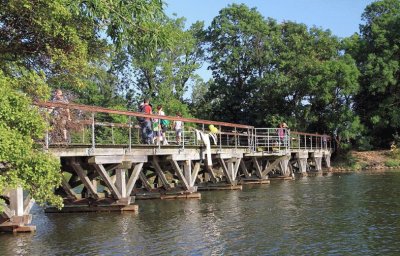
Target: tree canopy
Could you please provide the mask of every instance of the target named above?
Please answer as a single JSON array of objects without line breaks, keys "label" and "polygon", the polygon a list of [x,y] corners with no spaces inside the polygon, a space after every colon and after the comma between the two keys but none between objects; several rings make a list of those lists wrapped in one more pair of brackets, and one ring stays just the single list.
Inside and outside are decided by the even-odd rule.
[{"label": "tree canopy", "polygon": [[293,129],[316,132],[330,132],[349,139],[353,138],[359,133],[361,128],[359,120],[352,110],[352,98],[358,90],[358,80],[359,72],[350,54],[343,53],[342,42],[329,31],[314,27],[308,28],[303,24],[299,24],[292,22],[286,22],[279,24],[271,18],[266,19],[255,9],[250,9],[244,5],[234,4],[221,10],[208,29],[207,34],[210,68],[213,73],[213,81],[208,84],[207,92],[204,97],[209,104],[203,105],[204,108],[211,108],[211,118],[225,121],[245,123],[263,127],[274,127],[280,122],[286,121]]},{"label": "tree canopy", "polygon": [[383,0],[374,2],[366,7],[364,12],[362,18],[365,23],[360,26],[360,34],[356,34],[347,40],[347,51],[356,59],[358,67],[361,73],[360,82],[360,92],[356,95],[354,103],[356,111],[363,123],[367,128],[365,135],[368,140],[364,143],[377,147],[388,147],[390,142],[394,140],[393,136],[400,133],[400,113],[398,110],[400,106],[400,11],[400,2],[397,0]]},{"label": "tree canopy", "polygon": [[[341,40],[328,30],[288,21],[280,23],[271,18],[265,18],[255,9],[242,4],[232,4],[221,10],[207,29],[201,21],[187,27],[185,18],[165,15],[162,0],[113,1],[103,0],[2,0],[0,6],[0,194],[7,187],[21,185],[33,195],[38,202],[48,202],[60,206],[61,201],[50,192],[60,184],[59,163],[38,146],[47,128],[43,112],[32,105],[32,101],[49,99],[51,89],[59,88],[67,90],[76,95],[75,102],[121,109],[135,109],[136,103],[146,97],[150,97],[154,105],[163,104],[166,114],[174,115],[177,111],[200,118],[249,124],[259,127],[273,127],[284,121],[294,130],[332,134],[347,145],[356,141],[360,148],[387,146],[400,133],[400,113],[398,109],[400,102],[400,2],[396,0],[383,0],[374,2],[366,7],[359,33]],[[205,81],[195,73],[205,62],[212,73],[212,79]],[[192,89],[192,99],[190,104],[184,95]]]},{"label": "tree canopy", "polygon": [[[110,58],[117,49],[139,45],[144,42],[150,47],[157,47],[168,42],[167,38],[159,32],[159,26],[153,21],[155,17],[163,16],[161,1],[151,0],[127,1],[103,1],[91,0],[87,1],[69,0],[65,1],[25,0],[9,0],[0,2],[0,131],[0,195],[6,187],[22,186],[31,193],[37,202],[47,202],[60,206],[62,201],[52,193],[53,189],[59,186],[61,179],[58,162],[35,146],[43,138],[47,125],[43,117],[45,115],[32,105],[32,100],[49,98],[50,89],[59,87],[74,90],[82,95],[93,90],[100,94],[99,88],[108,91],[113,90],[113,85],[105,86],[109,82],[118,78],[108,71],[111,62]],[[99,103],[98,99],[86,96],[84,100]]]}]

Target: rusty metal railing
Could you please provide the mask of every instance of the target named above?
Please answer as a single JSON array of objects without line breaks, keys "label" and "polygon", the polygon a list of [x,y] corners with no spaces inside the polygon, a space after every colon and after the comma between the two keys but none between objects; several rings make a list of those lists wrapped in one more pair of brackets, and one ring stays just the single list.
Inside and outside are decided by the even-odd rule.
[{"label": "rusty metal railing", "polygon": [[[298,132],[293,132],[285,128],[254,128],[253,126],[223,122],[173,116],[162,116],[131,111],[117,110],[94,106],[48,102],[40,102],[35,105],[48,110],[44,113],[51,112],[55,109],[69,109],[71,116],[71,121],[67,121],[66,130],[68,130],[68,141],[63,141],[61,129],[57,128],[57,123],[51,115],[45,115],[50,124],[44,144],[46,148],[53,145],[68,144],[88,144],[93,148],[100,145],[107,145],[124,146],[131,149],[133,145],[143,144],[142,125],[138,122],[137,117],[142,117],[156,121],[151,123],[160,129],[160,120],[181,121],[183,126],[180,142],[176,141],[176,133],[170,125],[168,130],[164,131],[162,139],[168,141],[155,140],[151,145],[159,147],[168,146],[178,146],[182,148],[186,146],[198,146],[202,143],[199,137],[199,132],[209,136],[212,146],[222,149],[224,147],[246,148],[252,152],[275,152],[286,153],[292,150],[332,150],[332,140],[330,136],[317,134]],[[58,122],[65,122],[65,120],[58,120]]]},{"label": "rusty metal railing", "polygon": [[300,132],[291,132],[291,150],[331,150],[333,149],[332,138],[332,137],[325,134],[316,134]]},{"label": "rusty metal railing", "polygon": [[[35,104],[46,110],[49,114],[53,109],[63,110],[68,109],[71,117],[71,121],[60,118],[55,118],[51,115],[46,115],[50,124],[44,144],[46,148],[53,145],[89,144],[93,148],[102,145],[112,145],[127,146],[130,150],[133,145],[143,144],[141,130],[143,128],[136,118],[143,117],[149,120],[158,120],[150,123],[160,130],[160,120],[180,121],[184,124],[181,137],[181,144],[176,141],[175,131],[170,131],[171,127],[165,133],[168,144],[155,140],[151,144],[160,148],[164,146],[177,146],[182,147],[200,144],[199,132],[209,136],[213,146],[218,148],[227,147],[243,147],[253,150],[253,126],[206,120],[191,118],[186,118],[170,116],[163,116],[130,111],[117,110],[100,107],[76,104],[72,104],[49,102],[39,102]],[[66,123],[65,127],[57,128],[57,122]],[[63,130],[67,130],[68,138],[63,138]],[[216,131],[211,131],[207,129],[211,124]]]}]

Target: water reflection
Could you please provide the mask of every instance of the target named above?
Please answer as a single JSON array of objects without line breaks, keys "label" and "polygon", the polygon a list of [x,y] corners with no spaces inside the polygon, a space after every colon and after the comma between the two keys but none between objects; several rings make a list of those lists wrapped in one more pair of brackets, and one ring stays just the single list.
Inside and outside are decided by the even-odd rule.
[{"label": "water reflection", "polygon": [[34,209],[34,224],[38,226],[36,234],[0,235],[0,255],[222,255],[278,255],[331,254],[335,255],[358,254],[398,254],[400,246],[400,188],[400,172],[386,172],[376,175],[372,173],[336,175],[320,177],[307,177],[293,181],[275,181],[268,185],[245,186],[243,191],[214,191],[202,193],[202,200],[139,201],[139,214],[124,213],[44,214],[39,207]]}]

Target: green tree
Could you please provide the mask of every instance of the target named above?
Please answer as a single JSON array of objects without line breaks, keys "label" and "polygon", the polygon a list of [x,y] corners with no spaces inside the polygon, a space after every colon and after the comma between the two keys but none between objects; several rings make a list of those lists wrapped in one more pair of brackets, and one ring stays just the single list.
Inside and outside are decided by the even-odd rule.
[{"label": "green tree", "polygon": [[29,191],[35,200],[42,204],[46,202],[57,206],[61,206],[61,199],[53,194],[53,189],[61,184],[61,179],[58,160],[47,154],[35,145],[36,141],[43,139],[46,129],[46,124],[44,123],[38,108],[32,106],[31,99],[19,91],[22,82],[27,82],[5,77],[0,70],[0,176],[0,195],[5,189],[14,187],[18,185]]},{"label": "green tree", "polygon": [[388,147],[395,134],[400,132],[400,113],[398,109],[400,105],[400,17],[400,1],[396,0],[384,0],[377,1],[367,6],[362,16],[362,18],[365,23],[360,26],[360,35],[356,34],[347,41],[347,52],[351,54],[356,60],[361,73],[360,82],[361,89],[355,99],[355,108],[361,119],[368,129],[366,136],[372,139],[371,143],[376,146],[381,147]]},{"label": "green tree", "polygon": [[[308,28],[303,24],[298,24],[291,22],[287,22],[280,25],[281,37],[276,53],[279,57],[276,66],[276,79],[270,82],[269,89],[275,97],[272,101],[277,100],[276,105],[280,107],[283,117],[296,129],[314,132],[330,132],[349,139],[353,138],[359,134],[361,128],[357,117],[352,110],[353,95],[358,91],[358,71],[354,61],[350,55],[343,54],[340,40],[329,31],[314,27]],[[283,119],[273,115],[269,119]]]},{"label": "green tree", "polygon": [[134,86],[140,92],[138,96],[151,98],[154,106],[163,104],[166,114],[174,115],[178,111],[185,115],[189,114],[188,107],[183,98],[184,94],[187,90],[189,85],[193,84],[199,80],[195,73],[200,66],[203,60],[204,51],[201,46],[201,38],[203,30],[203,22],[194,23],[188,30],[184,29],[185,18],[179,18],[175,19],[164,17],[159,21],[164,35],[168,35],[168,44],[158,45],[158,48],[151,48],[146,44],[128,50],[132,65],[132,69],[137,78],[134,81]]},{"label": "green tree", "polygon": [[215,17],[208,30],[207,37],[209,44],[210,68],[213,72],[214,81],[208,84],[207,92],[204,99],[211,105],[211,118],[250,124],[260,127],[273,127],[284,121],[288,123],[292,129],[297,129],[302,131],[335,133],[339,136],[350,140],[359,134],[361,129],[360,122],[352,109],[353,96],[358,90],[358,71],[354,61],[349,54],[344,54],[340,40],[329,31],[314,27],[309,28],[305,25],[292,22],[285,22],[278,25],[273,19],[265,19],[254,9],[250,9],[244,5],[238,5],[234,4],[220,11],[219,15]]},{"label": "green tree", "polygon": [[115,1],[43,0],[9,0],[0,2],[0,169],[0,195],[5,188],[20,185],[32,194],[37,202],[47,202],[61,207],[61,199],[53,195],[52,190],[60,185],[59,163],[49,155],[41,151],[37,144],[43,137],[46,127],[46,123],[39,110],[32,106],[32,99],[44,100],[49,98],[50,88],[60,87],[72,90],[82,96],[81,102],[100,104],[108,101],[104,96],[113,95],[114,87],[106,85],[119,79],[110,70],[114,53],[118,49],[138,46],[144,42],[151,47],[155,47],[167,39],[159,33],[158,24],[152,20],[162,14],[162,0]]},{"label": "green tree", "polygon": [[254,105],[251,99],[259,92],[255,85],[255,81],[262,79],[274,68],[274,62],[275,56],[271,47],[276,38],[277,26],[275,21],[270,19],[266,21],[256,9],[250,9],[243,4],[240,5],[234,4],[221,10],[218,16],[214,18],[207,32],[207,39],[210,65],[209,68],[212,72],[214,82],[210,84],[207,100],[212,104],[213,111],[211,117],[213,119],[233,122],[254,123]]}]

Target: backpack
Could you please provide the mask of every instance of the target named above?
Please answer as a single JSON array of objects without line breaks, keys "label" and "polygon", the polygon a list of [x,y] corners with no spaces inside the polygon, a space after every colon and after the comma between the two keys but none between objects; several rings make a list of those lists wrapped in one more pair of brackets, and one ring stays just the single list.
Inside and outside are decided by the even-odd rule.
[{"label": "backpack", "polygon": [[161,126],[164,127],[168,127],[170,122],[171,121],[162,119],[160,122]]},{"label": "backpack", "polygon": [[[145,110],[144,105],[140,105],[137,112],[144,113],[145,113],[144,108]],[[136,119],[139,120],[137,121],[141,123],[145,121],[145,117],[138,117],[140,116],[136,117]]]}]

